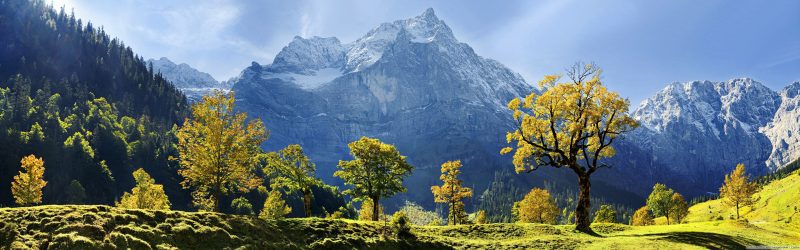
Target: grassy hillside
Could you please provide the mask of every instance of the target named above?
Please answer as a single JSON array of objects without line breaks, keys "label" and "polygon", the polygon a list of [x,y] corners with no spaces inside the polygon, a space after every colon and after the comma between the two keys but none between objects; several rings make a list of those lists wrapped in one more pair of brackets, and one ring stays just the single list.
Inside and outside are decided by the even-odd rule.
[{"label": "grassy hillside", "polygon": [[246,216],[194,212],[127,210],[104,206],[41,206],[28,208],[0,208],[0,248],[69,249],[103,248],[162,249],[302,249],[308,248],[325,249],[373,248],[386,249],[460,249],[469,248],[492,249],[531,249],[548,248],[571,249],[644,248],[646,249],[667,248],[691,249],[714,248],[736,249],[754,245],[800,245],[800,236],[783,234],[739,221],[716,221],[666,226],[633,227],[615,224],[598,224],[593,227],[603,236],[596,237],[574,232],[571,225],[557,226],[534,224],[497,224],[430,227],[416,227],[412,228],[413,239],[398,239],[382,232],[382,224],[347,220],[305,219],[289,219],[281,221],[266,221]]}]

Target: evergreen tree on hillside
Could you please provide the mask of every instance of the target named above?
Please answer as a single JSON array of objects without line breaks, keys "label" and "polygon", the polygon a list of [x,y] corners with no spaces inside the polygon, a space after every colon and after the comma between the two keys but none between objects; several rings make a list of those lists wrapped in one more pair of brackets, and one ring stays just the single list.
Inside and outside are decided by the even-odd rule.
[{"label": "evergreen tree on hillside", "polygon": [[725,176],[724,184],[720,189],[720,196],[724,205],[732,207],[736,210],[736,218],[740,219],[739,209],[744,206],[750,206],[758,200],[752,196],[757,192],[757,187],[754,182],[750,182],[748,176],[746,176],[744,164],[738,164],[732,173]]},{"label": "evergreen tree on hillside", "polygon": [[589,217],[591,201],[590,192],[591,188],[590,177],[597,170],[607,166],[600,160],[616,155],[612,143],[623,133],[633,130],[638,124],[628,113],[629,101],[620,97],[617,93],[608,91],[602,84],[599,68],[592,64],[585,65],[578,63],[567,72],[569,81],[558,83],[560,76],[550,74],[538,83],[544,91],[542,94],[532,93],[522,100],[515,98],[508,103],[508,107],[513,113],[513,117],[517,122],[517,128],[507,133],[506,140],[510,143],[517,143],[514,147],[507,147],[501,150],[500,154],[507,154],[514,151],[513,162],[517,173],[532,172],[543,166],[571,169],[578,177],[579,195],[575,210],[576,220],[576,229],[583,232],[592,233]]},{"label": "evergreen tree on hillside", "polygon": [[187,119],[177,133],[180,165],[179,174],[185,178],[181,184],[186,188],[193,188],[193,201],[201,210],[220,211],[220,200],[222,196],[236,192],[245,193],[258,187],[262,180],[255,175],[256,166],[259,160],[258,156],[261,152],[260,145],[267,139],[267,133],[260,119],[255,119],[247,122],[247,114],[234,112],[234,93],[225,94],[217,90],[209,96],[204,96],[202,101],[193,105],[191,119]]},{"label": "evergreen tree on hillside", "polygon": [[25,156],[21,161],[21,167],[25,172],[20,171],[18,175],[14,177],[11,187],[11,190],[17,204],[23,206],[27,206],[42,203],[42,189],[48,184],[43,179],[45,169],[43,160],[33,155]]},{"label": "evergreen tree on hillside", "polygon": [[444,162],[441,166],[441,174],[440,179],[444,184],[441,186],[432,186],[431,190],[434,196],[435,202],[448,204],[450,214],[448,218],[449,224],[456,225],[460,222],[458,214],[462,212],[463,209],[458,210],[458,206],[463,207],[462,199],[472,197],[472,188],[462,187],[462,181],[458,178],[461,173],[460,169],[462,166],[460,160]]},{"label": "evergreen tree on hillside", "polygon": [[345,184],[352,186],[352,188],[344,192],[358,198],[363,198],[370,199],[373,204],[377,205],[372,207],[372,221],[378,221],[380,199],[388,197],[398,192],[405,192],[406,190],[402,183],[403,179],[411,174],[413,167],[406,162],[406,157],[401,155],[394,145],[384,143],[377,139],[367,137],[363,137],[358,140],[348,144],[351,155],[356,159],[348,161],[339,161],[338,170],[333,175],[344,180]]}]

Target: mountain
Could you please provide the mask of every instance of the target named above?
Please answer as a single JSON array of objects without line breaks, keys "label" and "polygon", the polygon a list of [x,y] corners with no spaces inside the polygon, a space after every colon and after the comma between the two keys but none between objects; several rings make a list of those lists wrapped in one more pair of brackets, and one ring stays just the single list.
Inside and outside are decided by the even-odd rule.
[{"label": "mountain", "polygon": [[[670,84],[653,96],[643,101],[633,113],[634,118],[643,125],[632,133],[625,135],[625,140],[617,151],[622,153],[613,161],[631,175],[638,170],[640,183],[664,182],[687,194],[700,195],[706,192],[715,192],[721,184],[725,173],[729,172],[739,163],[744,163],[751,174],[760,175],[774,171],[786,164],[788,159],[797,155],[796,150],[773,148],[775,141],[792,139],[792,130],[797,131],[797,120],[792,121],[790,115],[796,95],[789,87],[780,94],[750,78],[739,78],[723,82],[697,81]],[[624,182],[625,186],[637,184]]]},{"label": "mountain", "polygon": [[396,145],[416,168],[413,176],[405,181],[410,192],[397,198],[432,202],[429,186],[437,182],[441,164],[448,160],[462,159],[467,183],[483,190],[497,169],[511,167],[509,159],[499,156],[498,151],[505,143],[504,132],[513,126],[511,116],[504,110],[507,100],[529,93],[532,89],[521,76],[495,61],[478,56],[469,45],[459,42],[444,21],[438,19],[431,8],[418,17],[381,24],[356,41],[342,44],[337,38],[296,37],[278,53],[271,64],[263,65],[255,62],[241,73],[233,87],[239,109],[263,120],[271,133],[264,148],[274,150],[296,143],[304,147],[319,168],[318,175],[328,182],[342,184],[332,174],[339,160],[350,158],[346,144],[363,136],[371,136]]},{"label": "mountain", "polygon": [[198,70],[185,63],[176,64],[164,56],[157,60],[153,59],[149,59],[147,63],[152,66],[154,72],[160,73],[163,77],[169,80],[173,85],[184,93],[190,101],[195,101],[200,99],[204,95],[214,90],[227,90],[231,88],[230,81],[218,82],[209,74]]},{"label": "mountain", "polygon": [[800,157],[800,109],[797,108],[800,104],[800,82],[794,82],[782,90],[779,94],[782,101],[774,115],[771,122],[759,130],[768,137],[773,146],[769,157],[766,163],[770,169],[778,169]]}]

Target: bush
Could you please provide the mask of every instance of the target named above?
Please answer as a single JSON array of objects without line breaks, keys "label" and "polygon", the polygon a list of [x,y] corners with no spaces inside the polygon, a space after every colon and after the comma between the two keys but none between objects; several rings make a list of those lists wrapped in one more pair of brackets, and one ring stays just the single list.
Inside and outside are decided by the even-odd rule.
[{"label": "bush", "polygon": [[253,210],[252,205],[248,199],[244,197],[239,197],[233,200],[232,201],[231,206],[235,214],[246,215],[252,215],[254,214]]},{"label": "bush", "polygon": [[391,222],[392,228],[395,234],[399,238],[406,238],[412,235],[410,231],[410,227],[407,215],[402,211],[397,211],[392,217]]},{"label": "bush", "polygon": [[616,213],[610,205],[601,205],[600,209],[595,213],[594,223],[616,223]]}]

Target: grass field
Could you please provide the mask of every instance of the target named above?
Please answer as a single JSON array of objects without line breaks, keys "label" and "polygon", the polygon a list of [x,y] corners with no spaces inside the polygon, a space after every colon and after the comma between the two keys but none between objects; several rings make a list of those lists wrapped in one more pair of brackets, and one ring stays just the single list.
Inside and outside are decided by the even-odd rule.
[{"label": "grass field", "polygon": [[786,227],[772,223],[751,224],[733,220],[698,222],[676,225],[635,227],[617,224],[595,224],[594,229],[599,233],[599,237],[575,232],[570,225],[505,224],[468,225],[412,228],[415,238],[399,239],[382,231],[383,224],[349,220],[305,219],[290,219],[279,221],[266,221],[247,216],[195,212],[127,210],[104,206],[40,206],[27,208],[0,208],[0,248],[31,249],[115,249],[120,248],[143,249],[338,249],[367,248],[390,249],[612,249],[691,249],[716,248],[731,249],[765,245],[777,246],[800,245],[800,237]]}]

